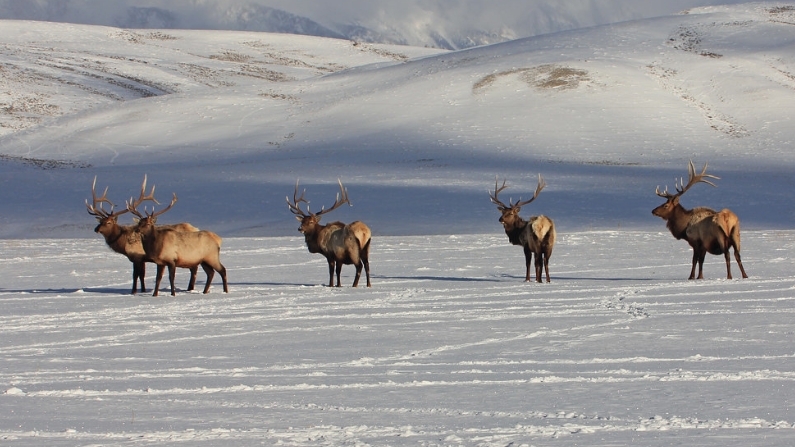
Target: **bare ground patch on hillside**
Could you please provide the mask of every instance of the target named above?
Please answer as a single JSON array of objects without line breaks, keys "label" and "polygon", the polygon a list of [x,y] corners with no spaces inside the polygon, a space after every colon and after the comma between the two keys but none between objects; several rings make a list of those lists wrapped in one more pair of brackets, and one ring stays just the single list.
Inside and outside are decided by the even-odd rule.
[{"label": "bare ground patch on hillside", "polygon": [[473,93],[477,94],[481,93],[499,81],[505,79],[515,76],[519,80],[531,87],[541,90],[569,90],[578,88],[581,84],[592,81],[589,73],[585,70],[557,64],[546,64],[535,67],[525,68],[518,68],[488,75],[482,78],[473,85]]}]

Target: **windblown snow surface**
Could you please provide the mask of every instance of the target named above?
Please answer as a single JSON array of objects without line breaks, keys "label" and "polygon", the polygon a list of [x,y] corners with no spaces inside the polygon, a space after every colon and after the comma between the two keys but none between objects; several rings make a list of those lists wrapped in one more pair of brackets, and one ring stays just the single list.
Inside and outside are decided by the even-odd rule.
[{"label": "windblown snow surface", "polygon": [[[123,29],[20,21],[0,22],[0,270],[0,439],[4,445],[136,445],[655,446],[788,446],[795,440],[794,209],[795,2],[775,2],[696,9],[680,15],[548,35],[455,52],[263,33]],[[224,237],[221,259],[229,271],[230,293],[222,294],[218,275],[209,294],[186,293],[187,272],[179,271],[177,296],[130,295],[131,263],[108,249],[85,210],[93,178],[118,207],[138,192],[145,173],[162,204],[175,192],[180,199],[160,223],[189,221]],[[730,207],[742,221],[742,260],[750,278],[741,280],[734,258],[730,281],[722,257],[708,256],[703,280],[689,281],[691,250],[649,212],[664,201],[653,192],[686,176],[689,159],[719,177],[718,188],[697,184],[682,197],[683,206]],[[314,211],[333,203],[339,177],[355,205],[334,210],[324,220],[364,220],[372,229],[372,288],[351,288],[353,267],[343,268],[343,288],[329,288],[325,259],[309,253],[284,200],[299,180]],[[540,172],[548,185],[522,213],[550,215],[559,230],[548,284],[525,283],[522,249],[509,245],[487,193],[496,179],[508,179],[503,199],[532,195]],[[146,285],[153,286],[153,264]]]}]

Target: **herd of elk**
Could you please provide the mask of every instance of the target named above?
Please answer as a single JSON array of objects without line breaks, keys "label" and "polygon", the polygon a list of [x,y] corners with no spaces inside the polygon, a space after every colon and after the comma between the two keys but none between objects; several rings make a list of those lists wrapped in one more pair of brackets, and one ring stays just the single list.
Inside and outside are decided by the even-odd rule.
[{"label": "herd of elk", "polygon": [[522,202],[520,197],[516,204],[509,200],[508,206],[498,199],[498,194],[507,187],[504,180],[502,186],[498,187],[499,182],[495,181],[495,190],[493,194],[489,193],[491,202],[497,205],[501,215],[499,221],[503,226],[511,244],[523,247],[526,264],[526,274],[525,281],[531,281],[531,261],[535,255],[535,266],[536,282],[542,282],[542,265],[546,275],[546,281],[550,283],[549,265],[548,265],[556,239],[556,233],[553,221],[547,217],[542,215],[530,217],[529,222],[522,219],[519,215],[521,207],[534,201],[546,184],[539,173],[537,188],[532,198]]},{"label": "herd of elk", "polygon": [[[359,221],[346,224],[339,222],[332,222],[326,225],[320,225],[321,216],[345,204],[351,205],[346,188],[338,181],[340,190],[333,205],[328,210],[323,207],[316,214],[309,211],[308,201],[304,198],[305,190],[298,196],[298,181],[296,184],[293,201],[286,197],[289,209],[301,223],[298,231],[304,235],[307,246],[310,253],[320,253],[327,259],[329,271],[329,287],[334,286],[334,276],[335,270],[337,279],[336,286],[341,287],[340,276],[343,264],[353,264],[357,270],[352,287],[357,287],[361,275],[362,267],[366,271],[367,287],[371,287],[369,264],[369,253],[371,238],[371,231],[367,225]],[[302,202],[307,204],[305,212],[299,207]]]},{"label": "herd of elk", "polygon": [[[126,256],[133,263],[133,275],[132,294],[137,294],[137,284],[139,280],[142,294],[146,292],[144,280],[145,276],[145,262],[152,262],[147,259],[139,234],[134,226],[118,225],[118,216],[128,212],[126,208],[120,211],[113,212],[114,204],[107,197],[107,187],[101,197],[97,197],[95,188],[97,180],[95,176],[92,186],[92,202],[91,206],[86,199],[87,212],[97,219],[98,223],[94,231],[103,235],[108,246],[116,252]],[[198,231],[194,226],[188,223],[181,223],[166,226],[177,231],[189,232]],[[187,291],[192,291],[195,284],[197,266],[191,270],[191,277]],[[108,211],[104,210],[102,203],[108,203],[112,208]],[[144,178],[143,186],[145,189],[146,178]]]},{"label": "herd of elk", "polygon": [[699,175],[691,160],[688,166],[689,178],[686,186],[681,178],[675,185],[677,194],[670,194],[667,189],[661,193],[658,186],[655,194],[666,199],[665,203],[655,208],[652,214],[666,220],[668,229],[677,240],[685,239],[693,249],[692,267],[689,279],[696,278],[695,274],[696,264],[698,264],[698,279],[703,279],[702,267],[707,252],[716,255],[724,254],[727,270],[727,279],[732,279],[730,263],[730,248],[734,248],[734,256],[741,272],[743,278],[747,278],[740,256],[740,230],[738,217],[728,209],[724,209],[718,212],[706,207],[699,207],[689,210],[685,209],[679,202],[681,196],[697,183],[705,183],[715,187],[716,185],[706,178],[715,179],[720,178],[706,173],[707,162]]},{"label": "herd of elk", "polygon": [[[96,196],[96,176],[92,188],[92,204],[86,203],[87,211],[100,222],[94,231],[103,235],[109,248],[126,256],[133,264],[132,294],[137,293],[137,281],[140,281],[141,291],[146,292],[144,282],[145,262],[157,263],[157,277],[153,296],[157,296],[164,271],[168,266],[171,294],[175,295],[174,279],[176,267],[191,269],[191,277],[188,292],[194,288],[198,266],[202,266],[207,276],[204,293],[208,293],[215,271],[221,275],[224,292],[228,292],[226,268],[220,262],[221,237],[209,231],[202,231],[187,223],[173,225],[155,226],[157,217],[171,209],[177,201],[176,193],[168,206],[158,212],[137,209],[146,201],[158,203],[154,196],[154,188],[147,196],[145,176],[138,199],[130,198],[125,210],[113,212],[114,205],[107,198],[107,187],[101,197]],[[687,210],[679,203],[680,197],[698,182],[717,186],[709,180],[720,178],[706,173],[707,163],[699,174],[690,160],[688,167],[689,178],[686,185],[681,178],[675,183],[676,195],[656,188],[656,195],[666,199],[665,203],[655,208],[651,213],[667,221],[667,227],[676,239],[685,239],[693,249],[692,267],[689,279],[696,279],[695,270],[698,263],[698,279],[703,279],[703,264],[707,253],[724,256],[727,268],[727,278],[731,280],[730,253],[731,247],[743,278],[748,278],[741,261],[739,218],[727,208],[718,212],[704,206]],[[286,197],[289,209],[301,223],[298,231],[303,234],[309,253],[320,253],[327,259],[329,272],[329,287],[335,287],[334,277],[336,272],[336,287],[340,287],[342,265],[351,264],[357,269],[352,286],[357,288],[363,268],[366,274],[367,287],[371,287],[369,263],[371,232],[368,226],[358,220],[349,224],[336,221],[324,225],[320,224],[321,217],[345,204],[351,205],[346,187],[338,180],[340,191],[330,208],[323,207],[316,213],[311,212],[304,191],[299,194],[299,182],[295,187],[292,201]],[[550,282],[549,264],[556,238],[554,222],[544,215],[531,216],[528,221],[519,216],[521,208],[535,200],[546,185],[539,173],[536,190],[529,200],[504,203],[497,196],[508,187],[496,180],[494,192],[489,191],[490,200],[502,214],[499,219],[511,244],[521,246],[524,250],[526,269],[525,281],[531,281],[531,265],[534,256],[535,282],[542,282],[542,269],[546,276],[546,282]],[[130,226],[119,225],[116,218],[127,211],[138,217],[138,224]],[[103,202],[110,205],[110,212],[103,209]],[[301,207],[301,203],[306,204],[306,212]]]}]

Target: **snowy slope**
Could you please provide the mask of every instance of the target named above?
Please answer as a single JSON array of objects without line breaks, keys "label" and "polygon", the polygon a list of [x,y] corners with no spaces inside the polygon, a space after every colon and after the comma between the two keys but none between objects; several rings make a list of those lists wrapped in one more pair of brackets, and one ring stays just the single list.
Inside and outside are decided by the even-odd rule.
[{"label": "snowy slope", "polygon": [[[697,10],[688,14],[545,36],[417,59],[393,49],[361,48],[345,41],[288,39],[284,35],[210,34],[189,31],[129,41],[124,30],[29,24],[33,32],[5,36],[15,66],[41,66],[39,51],[28,49],[64,46],[65,65],[55,77],[56,98],[68,104],[70,96],[62,84],[98,91],[116,89],[119,96],[132,94],[113,80],[97,87],[97,78],[112,76],[145,90],[164,89],[174,93],[120,102],[95,95],[90,107],[2,137],[0,151],[12,160],[2,164],[4,186],[0,192],[7,211],[0,220],[0,236],[90,235],[91,220],[81,208],[95,174],[117,204],[135,192],[145,172],[163,194],[177,193],[181,200],[168,217],[211,228],[223,235],[289,235],[295,230],[283,201],[299,177],[313,200],[332,200],[337,177],[348,185],[355,208],[337,211],[336,219],[365,218],[378,234],[419,234],[494,231],[494,212],[486,194],[496,176],[508,178],[512,195],[528,194],[540,172],[549,185],[533,208],[557,218],[562,229],[659,228],[649,212],[659,201],[653,189],[685,174],[687,159],[710,164],[710,172],[723,177],[717,189],[702,187],[685,197],[685,204],[733,208],[749,228],[789,228],[793,215],[791,188],[793,126],[791,101],[795,92],[795,10],[777,3]],[[35,79],[21,76],[16,92],[35,97],[40,88]],[[21,160],[56,160],[63,169],[40,169]],[[94,69],[74,81],[75,64],[103,67],[99,76]],[[270,70],[296,80],[249,75]],[[36,208],[19,198],[34,193]],[[439,216],[455,216],[440,228]],[[333,74],[305,76],[325,68]]]},{"label": "snowy slope", "polygon": [[572,29],[671,14],[702,6],[731,3],[742,3],[742,0],[669,0],[664,2],[644,0],[571,0],[564,2],[553,0],[502,0],[498,3],[485,0],[403,0],[399,2],[384,0],[339,0],[324,2],[313,0],[201,0],[175,2],[170,0],[30,0],[0,0],[0,19],[35,20],[111,26],[141,29],[200,29],[275,32],[340,38],[372,43],[386,43],[452,49],[465,48]]}]

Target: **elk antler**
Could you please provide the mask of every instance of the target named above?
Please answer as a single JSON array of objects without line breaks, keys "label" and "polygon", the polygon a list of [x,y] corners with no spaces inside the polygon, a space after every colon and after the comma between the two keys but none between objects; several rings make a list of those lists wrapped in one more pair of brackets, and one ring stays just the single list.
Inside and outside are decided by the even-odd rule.
[{"label": "elk antler", "polygon": [[[294,202],[290,202],[289,197],[285,197],[290,211],[294,214],[302,217],[317,216],[327,213],[346,203],[352,205],[349,200],[347,190],[343,185],[338,178],[338,183],[340,187],[340,193],[337,194],[334,204],[329,209],[325,209],[325,205],[318,213],[312,213],[309,209],[309,202],[304,197],[306,190],[304,189],[298,198],[298,180],[296,184],[293,201]],[[300,203],[307,203],[307,208],[306,212],[300,209]]]},{"label": "elk antler", "polygon": [[[507,206],[498,199],[498,194],[507,187],[504,179],[502,186],[498,188],[498,179],[495,175],[495,190],[494,194],[489,193],[492,204],[493,203],[499,206],[498,207],[507,209],[511,207]],[[510,204],[510,199],[509,202]]]},{"label": "elk antler", "polygon": [[509,205],[506,205],[499,200],[498,199],[498,194],[507,187],[504,179],[502,186],[498,188],[498,181],[495,179],[495,191],[493,195],[489,193],[492,202],[502,209],[506,209],[519,208],[534,201],[539,196],[540,191],[547,185],[539,173],[538,180],[538,184],[535,192],[532,198],[526,201],[521,201],[521,197],[515,205],[509,198]]},{"label": "elk antler", "polygon": [[290,202],[289,197],[286,196],[286,200],[289,208],[292,213],[302,217],[308,217],[308,214],[301,210],[299,204],[302,202],[307,203],[307,213],[308,211],[308,201],[304,197],[306,190],[304,189],[299,198],[298,195],[298,186],[299,182],[297,179],[296,183],[293,202]]},{"label": "elk antler", "polygon": [[[92,186],[92,205],[89,205],[86,199],[86,206],[89,214],[100,219],[117,216],[128,212],[128,210],[124,209],[114,214],[113,209],[115,206],[106,196],[109,187],[106,187],[101,197],[96,196],[95,188],[97,177],[95,176]],[[110,211],[105,211],[102,205],[103,201],[105,203],[109,203],[111,207]],[[96,207],[99,202],[99,208]]]},{"label": "elk antler", "polygon": [[154,207],[152,213],[149,213],[144,206],[144,214],[137,210],[138,206],[145,201],[149,200],[159,205],[160,204],[154,197],[155,185],[153,185],[149,195],[145,195],[147,176],[145,175],[142,185],[139,198],[134,200],[132,197],[126,203],[127,210],[128,210],[140,218],[150,217],[155,218],[169,210],[177,201],[177,197],[175,193],[173,193],[173,198],[169,206],[158,212],[154,212]]},{"label": "elk antler", "polygon": [[689,180],[686,186],[681,177],[675,184],[676,194],[669,193],[667,188],[662,192],[659,191],[659,185],[656,189],[656,194],[661,197],[668,199],[676,198],[682,195],[694,185],[697,183],[706,183],[714,187],[718,186],[704,178],[720,179],[720,177],[706,173],[708,163],[706,162],[700,174],[697,174],[692,160],[690,160],[688,167]]},{"label": "elk antler", "polygon": [[338,183],[340,187],[340,192],[336,196],[335,202],[330,209],[326,209],[322,206],[321,211],[314,214],[317,216],[327,213],[333,210],[346,203],[350,206],[352,206],[349,200],[347,190],[338,178]]}]

